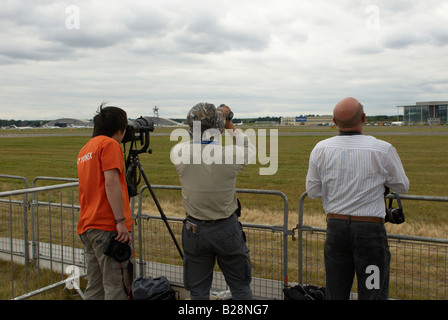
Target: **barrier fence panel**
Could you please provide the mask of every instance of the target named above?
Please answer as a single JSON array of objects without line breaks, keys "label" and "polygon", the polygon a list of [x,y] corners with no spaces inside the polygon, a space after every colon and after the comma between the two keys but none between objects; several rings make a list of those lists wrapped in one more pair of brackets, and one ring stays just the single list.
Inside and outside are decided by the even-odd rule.
[{"label": "barrier fence panel", "polygon": [[[11,298],[25,298],[46,290],[47,288],[65,284],[65,273],[68,266],[84,265],[83,256],[83,246],[77,242],[74,234],[79,208],[73,200],[66,203],[67,199],[73,198],[74,192],[77,188],[78,182],[22,189],[6,192],[0,192],[1,216],[9,216],[9,219],[3,219],[10,224],[9,233],[1,233],[2,240],[0,249],[3,255],[9,255],[10,259],[11,281]],[[11,226],[21,224],[25,232],[19,232],[20,228],[12,228]],[[15,284],[20,282],[24,284],[16,287]],[[20,210],[13,210],[18,206]],[[27,226],[31,226],[29,231]]]},{"label": "barrier fence panel", "polygon": [[[28,250],[28,246],[24,245],[28,240],[28,196],[26,193],[14,197],[11,195],[8,197],[0,198],[0,218],[2,222],[0,225],[0,260],[8,261],[11,280],[14,279],[14,268],[12,267],[16,261],[24,264],[24,273],[25,283],[28,283],[28,261],[29,255]],[[26,178],[12,175],[5,175],[1,174],[0,178],[8,181],[15,185],[21,185],[23,181],[24,188],[28,188],[28,182]],[[11,281],[11,291],[14,292],[14,281]]]},{"label": "barrier fence panel", "polygon": [[[57,287],[70,285],[68,275],[84,276],[86,271],[84,257],[84,247],[76,232],[79,210],[76,179],[69,179],[45,177],[38,177],[33,180],[33,187],[11,191],[0,192],[0,215],[5,222],[0,229],[0,249],[1,259],[9,262],[6,267],[2,262],[2,268],[10,271],[11,288],[10,295],[0,297],[0,299],[26,299]],[[254,297],[268,299],[283,299],[283,288],[287,281],[287,236],[291,234],[287,230],[287,226],[270,226],[250,224],[243,224],[251,256],[253,281],[252,283]],[[140,192],[137,212],[133,211],[135,222],[133,233],[137,265],[136,276],[165,276],[175,285],[183,286],[182,260],[160,216],[152,216],[144,212],[142,202],[145,186]],[[265,190],[239,189],[236,192],[279,196],[283,199],[285,215],[289,212],[287,198],[280,192]],[[180,245],[183,218],[169,217],[168,222]],[[226,291],[225,282],[220,271],[216,268],[213,291]],[[178,186],[153,186],[157,189],[180,190]],[[36,186],[43,180],[48,185]],[[25,284],[19,287],[15,285],[18,281]],[[54,182],[68,182],[53,185]],[[25,229],[28,225],[30,230]]]},{"label": "barrier fence panel", "polygon": [[[391,255],[389,298],[394,299],[419,300],[446,300],[448,296],[448,239],[444,239],[391,234],[387,234]],[[324,244],[326,237],[326,229],[311,226],[303,225],[304,201],[307,196],[306,191],[299,199],[299,223],[298,227],[299,237],[299,284],[308,284],[320,286],[325,286]],[[433,197],[406,195],[400,195],[401,200],[410,201],[414,200],[448,202],[448,197]],[[354,294],[351,296],[356,297],[357,285],[355,276],[353,287]]]},{"label": "barrier fence panel", "polygon": [[[84,247],[76,233],[79,210],[76,179],[67,179],[39,177],[33,181],[33,187],[28,188],[28,182],[22,177],[0,175],[2,179],[24,180],[25,189],[0,192],[0,216],[3,222],[0,226],[0,261],[3,272],[2,277],[10,278],[11,289],[7,296],[1,295],[0,299],[24,299],[59,286],[67,286],[69,274],[85,276]],[[323,247],[326,237],[324,228],[303,225],[303,210],[306,193],[301,196],[299,203],[298,241],[293,243],[299,247],[288,253],[288,242],[290,235],[294,239],[294,232],[288,230],[288,201],[285,195],[278,191],[246,189],[237,189],[238,193],[280,197],[284,207],[284,224],[276,226],[243,223],[252,262],[252,287],[255,298],[274,299],[283,299],[283,289],[288,283],[288,257],[295,256],[298,249],[298,283],[325,286],[325,273]],[[390,299],[448,299],[448,292],[448,239],[428,238],[388,234],[391,256]],[[161,216],[146,213],[142,201],[148,196],[144,186],[140,191],[136,208],[133,200],[132,207],[135,220],[133,235],[136,255],[136,276],[165,276],[175,285],[183,286],[182,259]],[[167,217],[167,222],[180,245],[183,218]],[[217,267],[214,273],[213,291],[227,291],[221,272]],[[448,198],[401,195],[401,201],[448,201]],[[153,186],[152,189],[176,191],[180,193],[180,186]],[[42,180],[52,180],[61,184],[36,186]],[[356,281],[353,287],[356,295]]]},{"label": "barrier fence panel", "polygon": [[[270,299],[283,299],[283,287],[287,282],[287,258],[285,254],[287,247],[286,237],[290,234],[287,229],[287,224],[280,226],[272,226],[252,224],[243,224],[243,229],[246,235],[247,243],[249,248],[252,267],[252,289],[254,297]],[[137,214],[138,235],[138,247],[142,250],[138,254],[139,258],[137,262],[141,275],[154,277],[165,275],[173,283],[183,286],[183,277],[182,258],[176,247],[175,243],[163,221],[161,216],[145,214],[141,212],[143,195],[147,187],[140,189],[139,200],[139,210]],[[285,222],[287,222],[288,204],[286,196],[279,191],[246,189],[237,189],[237,193],[246,193],[279,196],[284,200],[284,206]],[[177,242],[181,243],[181,232],[184,218],[168,218],[169,225]],[[214,273],[214,279],[211,288],[216,291],[223,291],[227,290],[226,284],[222,274],[216,266]],[[166,186],[154,185],[151,189],[181,190],[180,186]]]}]

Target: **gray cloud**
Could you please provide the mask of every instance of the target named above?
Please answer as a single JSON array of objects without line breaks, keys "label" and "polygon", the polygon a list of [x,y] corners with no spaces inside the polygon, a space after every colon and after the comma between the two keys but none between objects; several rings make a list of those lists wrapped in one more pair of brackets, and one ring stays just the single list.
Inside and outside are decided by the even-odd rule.
[{"label": "gray cloud", "polygon": [[[65,116],[90,117],[101,100],[126,107],[132,117],[150,113],[154,105],[160,105],[159,115],[170,117],[184,116],[185,110],[198,102],[229,103],[240,116],[291,115],[313,113],[327,113],[338,99],[348,95],[359,97],[373,114],[392,114],[396,112],[395,106],[423,100],[447,100],[447,76],[439,68],[448,63],[448,27],[445,22],[448,7],[442,1],[376,1],[377,17],[365,11],[372,2],[334,1],[299,2],[295,1],[216,1],[192,0],[187,3],[178,0],[126,1],[55,1],[49,0],[34,2],[16,0],[3,3],[0,13],[0,74],[0,118],[55,118]],[[79,9],[80,28],[71,30],[65,26],[69,15],[65,10],[73,4]],[[378,28],[370,28],[371,18],[378,18]]]}]

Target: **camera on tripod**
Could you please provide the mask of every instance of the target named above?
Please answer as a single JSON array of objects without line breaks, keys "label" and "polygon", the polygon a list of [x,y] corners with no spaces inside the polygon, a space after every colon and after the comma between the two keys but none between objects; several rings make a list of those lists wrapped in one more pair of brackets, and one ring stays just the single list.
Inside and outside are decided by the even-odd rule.
[{"label": "camera on tripod", "polygon": [[[121,141],[124,146],[127,142],[131,142],[128,156],[125,163],[129,197],[137,196],[137,187],[140,182],[140,178],[137,176],[137,172],[135,164],[138,162],[138,155],[147,151],[151,154],[152,150],[148,149],[150,143],[149,132],[155,131],[154,130],[153,120],[149,117],[144,117],[142,116],[135,120],[129,120],[125,135]],[[141,148],[139,149],[135,148],[135,142],[140,141]],[[125,152],[126,154],[126,147]]]},{"label": "camera on tripod", "polygon": [[[394,197],[397,201],[398,207],[392,207],[393,199],[394,198],[389,198],[389,205],[390,206],[386,207],[386,211],[385,222],[389,222],[395,224],[400,224],[404,222],[405,222],[405,218],[401,201],[400,197],[398,193],[393,192],[390,194],[394,195]],[[389,193],[389,188],[386,187],[386,191],[385,196]]]},{"label": "camera on tripod", "polygon": [[[150,117],[145,117],[141,116],[141,117],[135,120],[129,120],[125,135],[122,140],[122,143],[130,142],[131,141],[140,140],[143,145],[144,143],[143,138],[144,140],[144,134],[151,132],[154,130],[154,126],[153,121]],[[135,134],[140,133],[138,136]]]},{"label": "camera on tripod", "polygon": [[[148,149],[150,143],[149,138],[149,132],[155,131],[153,121],[150,117],[142,117],[135,120],[128,120],[128,124],[125,135],[122,140],[124,147],[124,152],[126,155],[126,143],[131,142],[129,153],[125,161],[126,179],[128,190],[128,195],[130,198],[136,196],[138,193],[137,189],[142,176],[150,193],[158,209],[163,221],[167,227],[170,234],[180,254],[181,258],[183,258],[183,254],[177,241],[168,223],[167,219],[153,190],[141,164],[138,155],[145,152],[152,153],[152,150]],[[134,149],[135,142],[139,140],[142,147],[139,149]]]}]

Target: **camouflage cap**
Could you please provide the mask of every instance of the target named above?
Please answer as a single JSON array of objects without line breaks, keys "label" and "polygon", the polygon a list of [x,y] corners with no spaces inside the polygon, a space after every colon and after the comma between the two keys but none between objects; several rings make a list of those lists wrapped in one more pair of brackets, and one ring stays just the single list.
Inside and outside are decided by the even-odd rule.
[{"label": "camouflage cap", "polygon": [[220,131],[224,128],[225,122],[225,113],[221,110],[217,109],[213,104],[207,103],[199,103],[190,109],[187,115],[187,123],[189,127],[189,132],[191,137],[193,134],[193,121],[199,121],[201,125],[201,134],[205,131],[209,129],[216,129]]}]

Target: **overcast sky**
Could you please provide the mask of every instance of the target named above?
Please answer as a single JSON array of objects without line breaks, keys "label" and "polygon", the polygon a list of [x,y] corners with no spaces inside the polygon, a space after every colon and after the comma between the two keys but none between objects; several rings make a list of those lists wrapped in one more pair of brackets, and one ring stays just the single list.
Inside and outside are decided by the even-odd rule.
[{"label": "overcast sky", "polygon": [[235,117],[292,116],[311,114],[330,114],[337,101],[346,96],[354,96],[362,102],[368,115],[397,114],[397,105],[413,104],[418,101],[448,100],[448,0],[371,0],[367,1],[329,0],[218,0],[149,0],[114,1],[110,0],[0,0],[0,119],[54,119],[66,117],[91,119],[102,100],[125,109],[131,118],[153,114],[153,107],[158,105],[160,117],[185,117],[188,110],[198,102],[226,103],[234,110]]}]

